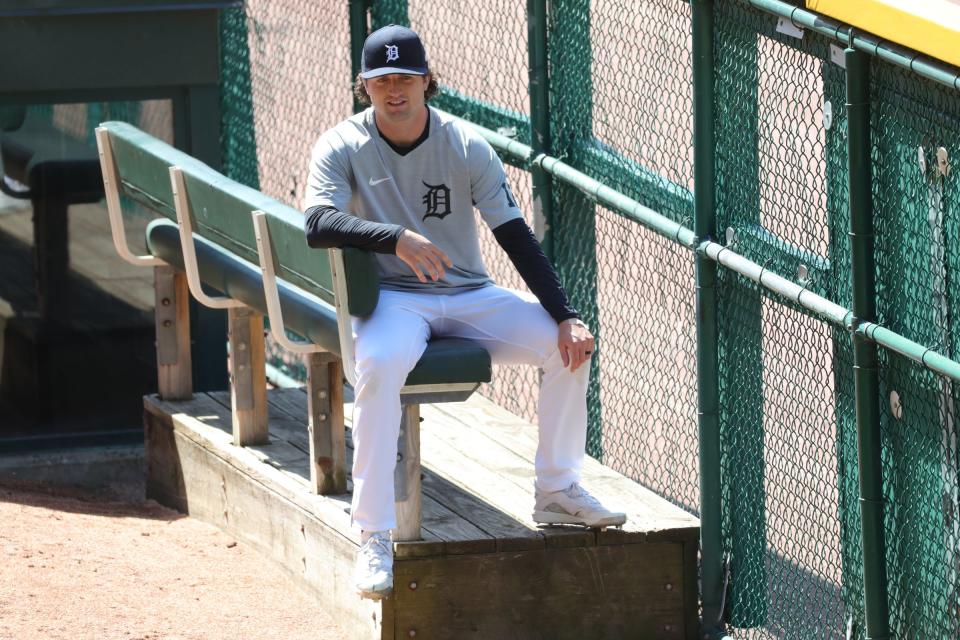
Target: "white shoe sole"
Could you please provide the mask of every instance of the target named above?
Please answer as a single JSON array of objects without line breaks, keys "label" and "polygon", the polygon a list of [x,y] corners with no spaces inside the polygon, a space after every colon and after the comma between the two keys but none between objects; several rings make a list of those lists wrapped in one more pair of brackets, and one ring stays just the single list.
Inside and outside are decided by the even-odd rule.
[{"label": "white shoe sole", "polygon": [[540,524],[566,524],[581,525],[590,528],[599,528],[611,526],[619,526],[625,524],[626,518],[625,514],[612,514],[606,517],[593,520],[588,520],[584,518],[568,514],[546,511],[534,511],[533,516],[534,522]]}]

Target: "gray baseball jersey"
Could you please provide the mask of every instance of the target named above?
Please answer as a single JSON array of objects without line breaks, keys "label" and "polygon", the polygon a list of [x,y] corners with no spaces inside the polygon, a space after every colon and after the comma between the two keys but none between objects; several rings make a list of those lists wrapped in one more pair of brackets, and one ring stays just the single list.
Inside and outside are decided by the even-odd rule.
[{"label": "gray baseball jersey", "polygon": [[473,206],[491,229],[522,215],[507,184],[502,163],[490,145],[471,129],[429,108],[429,138],[404,156],[397,153],[381,138],[374,121],[373,108],[368,108],[324,133],[313,148],[304,208],[331,206],[369,221],[396,224],[425,236],[449,256],[454,266],[437,282],[421,283],[407,265],[394,255],[376,254],[383,288],[395,290],[424,290],[446,294],[487,285],[492,282],[482,261]]}]

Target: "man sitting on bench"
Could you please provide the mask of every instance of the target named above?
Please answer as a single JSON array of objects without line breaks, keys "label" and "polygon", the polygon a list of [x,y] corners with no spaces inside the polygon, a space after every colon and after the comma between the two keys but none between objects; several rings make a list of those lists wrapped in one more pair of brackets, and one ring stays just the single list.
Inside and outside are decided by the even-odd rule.
[{"label": "man sitting on bench", "polygon": [[[362,530],[355,577],[358,591],[365,597],[380,598],[392,589],[393,563],[390,530],[396,527],[394,476],[401,416],[400,389],[422,354],[431,335],[469,338],[487,349],[494,363],[535,365],[543,369],[539,401],[539,443],[535,460],[535,523],[603,527],[624,524],[626,515],[609,511],[578,484],[585,449],[589,366],[584,366],[594,349],[594,338],[569,303],[556,273],[524,220],[508,185],[501,161],[487,142],[475,132],[425,106],[438,87],[429,71],[424,48],[415,31],[392,24],[371,34],[363,46],[362,68],[354,90],[371,107],[322,134],[312,153],[305,206],[307,242],[314,248],[354,246],[375,252],[382,283],[379,304],[369,317],[353,319],[356,353],[352,522]],[[535,296],[494,285],[482,262],[473,206],[477,209]]]}]

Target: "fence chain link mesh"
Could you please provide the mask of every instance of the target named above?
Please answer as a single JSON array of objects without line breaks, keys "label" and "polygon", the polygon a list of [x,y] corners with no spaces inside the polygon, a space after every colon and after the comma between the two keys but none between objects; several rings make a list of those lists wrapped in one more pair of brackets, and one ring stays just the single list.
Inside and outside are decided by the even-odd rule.
[{"label": "fence chain link mesh", "polygon": [[[858,607],[857,601],[844,602],[844,553],[839,470],[837,463],[838,422],[835,382],[852,381],[851,368],[837,370],[832,356],[836,338],[846,344],[850,338],[781,303],[732,272],[721,271],[719,289],[722,457],[724,500],[724,539],[730,570],[729,619],[739,638],[791,637],[801,629],[822,629],[825,637],[841,637],[849,607]],[[828,44],[806,33],[799,39],[776,31],[776,18],[734,2],[723,2],[716,6],[717,227],[737,252],[830,298],[849,288],[849,270],[832,271],[831,233],[846,233],[846,211],[831,208],[828,169],[838,170],[839,190],[844,192],[846,179],[842,81],[830,67]],[[840,136],[840,163],[826,163],[830,136]]]},{"label": "fence chain link mesh", "polygon": [[[247,0],[242,8],[224,10],[221,15],[221,99],[222,121],[221,150],[224,174],[298,209],[302,205],[311,149],[321,133],[352,113],[352,85],[349,50],[349,22],[346,2],[311,2],[307,0]],[[268,361],[284,373],[300,380],[306,380],[306,371],[300,357],[285,351],[268,335],[266,342]]]},{"label": "fence chain link mesh", "polygon": [[[957,333],[958,221],[957,178],[949,169],[950,154],[960,153],[960,106],[956,93],[888,65],[874,64],[871,89],[874,163],[874,195],[877,242],[878,310],[881,323],[937,351],[958,358]],[[891,625],[898,637],[960,637],[960,525],[957,518],[960,493],[955,384],[906,359],[881,350],[881,405],[883,409],[884,490],[887,507],[886,529]]]},{"label": "fence chain link mesh", "polygon": [[[721,267],[719,293],[723,538],[730,576],[726,616],[737,638],[845,637],[850,619],[857,622],[853,638],[865,637],[852,336]],[[845,70],[834,62],[836,44],[808,30],[797,37],[777,28],[778,18],[738,0],[716,0],[714,9],[718,242],[844,307],[851,307]],[[693,513],[699,510],[694,254],[595,202],[573,187],[555,181],[546,242],[570,297],[598,337],[598,353],[591,365],[589,453]],[[552,155],[686,227],[693,227],[693,121],[690,4],[676,0],[553,0],[548,7]],[[955,92],[873,58],[873,165],[879,323],[956,360],[960,355],[960,297],[955,293],[960,271],[960,187],[949,165],[960,157],[960,103]],[[297,207],[302,199],[307,158],[316,135],[351,113],[348,4],[253,0],[223,14],[223,156],[226,173]],[[895,638],[960,638],[960,470],[953,384],[905,358],[881,348],[880,366],[890,624]],[[442,0],[377,0],[371,3],[370,28],[404,22],[419,31],[443,86],[435,106],[530,144],[526,3],[498,0],[480,5]],[[525,418],[535,420],[539,375],[529,368],[499,367],[482,393]],[[494,279],[504,286],[525,288],[509,261],[481,224],[484,257]],[[531,177],[524,166],[509,166],[508,179],[532,227]],[[303,378],[297,359],[273,349],[274,363]]]},{"label": "fence chain link mesh", "polygon": [[[694,513],[699,509],[697,424],[694,258],[690,252],[607,209],[598,206],[595,225],[596,303],[602,346],[599,386],[601,447],[603,462]],[[586,173],[689,228],[693,225],[693,167],[690,8],[687,3],[665,0],[638,5],[620,0],[601,0],[590,4],[589,35],[593,58],[590,78],[571,78],[568,93],[579,83],[593,85],[592,131],[578,139]],[[555,136],[568,137],[570,126],[558,125]],[[558,263],[575,263],[577,257],[557,254]]]}]

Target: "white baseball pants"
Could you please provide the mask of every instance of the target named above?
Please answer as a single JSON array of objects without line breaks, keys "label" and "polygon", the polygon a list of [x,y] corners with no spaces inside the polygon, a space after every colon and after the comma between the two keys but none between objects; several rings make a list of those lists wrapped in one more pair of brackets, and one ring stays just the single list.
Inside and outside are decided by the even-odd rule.
[{"label": "white baseball pants", "polygon": [[431,335],[469,338],[487,349],[495,364],[532,364],[544,370],[538,402],[539,442],[535,459],[535,485],[542,491],[558,491],[579,480],[586,440],[586,395],[589,373],[589,361],[571,373],[563,364],[557,345],[558,325],[532,294],[494,286],[489,286],[452,295],[388,291],[381,291],[378,306],[370,317],[353,319],[356,354],[356,380],[353,428],[354,445],[352,523],[365,531],[380,531],[396,528],[394,474],[401,417],[400,391],[410,370],[417,364]]}]

